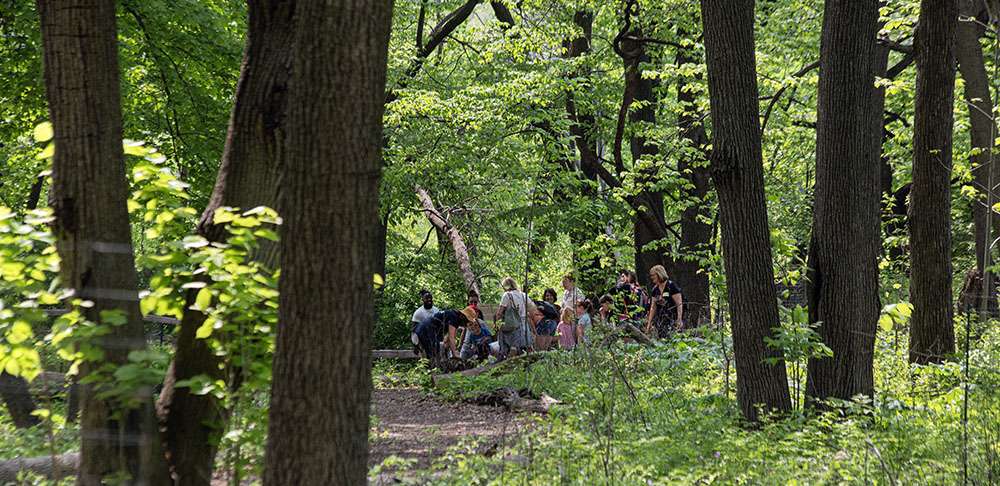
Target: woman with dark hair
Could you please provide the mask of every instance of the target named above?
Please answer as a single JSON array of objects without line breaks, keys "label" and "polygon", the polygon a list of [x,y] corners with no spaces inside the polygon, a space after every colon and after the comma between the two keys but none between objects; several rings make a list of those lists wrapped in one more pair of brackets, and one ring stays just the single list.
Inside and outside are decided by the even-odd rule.
[{"label": "woman with dark hair", "polygon": [[552,288],[546,288],[543,293],[542,301],[547,302],[551,304],[555,307],[557,313],[561,312],[561,306],[557,302],[557,296],[556,291]]}]

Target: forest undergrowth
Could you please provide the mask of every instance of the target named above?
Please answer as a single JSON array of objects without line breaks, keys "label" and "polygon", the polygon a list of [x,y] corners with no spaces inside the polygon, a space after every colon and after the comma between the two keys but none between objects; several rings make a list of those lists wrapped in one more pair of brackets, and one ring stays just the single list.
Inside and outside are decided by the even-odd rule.
[{"label": "forest undergrowth", "polygon": [[[788,485],[836,484],[885,485],[1000,484],[1000,328],[994,324],[973,331],[968,352],[943,364],[922,366],[907,364],[906,331],[900,324],[879,330],[875,362],[876,396],[846,401],[828,401],[821,408],[804,407],[801,392],[794,412],[787,416],[769,416],[762,424],[742,424],[735,398],[736,383],[728,334],[706,331],[703,337],[686,336],[652,348],[620,343],[547,353],[547,358],[508,374],[453,379],[428,390],[445,400],[461,400],[500,387],[529,388],[537,394],[546,393],[566,403],[547,416],[534,416],[538,426],[515,443],[487,458],[473,439],[442,454],[427,471],[409,471],[406,481],[415,484],[468,485],[535,484],[676,485],[709,484]],[[802,389],[801,383],[789,383],[792,389]]]}]

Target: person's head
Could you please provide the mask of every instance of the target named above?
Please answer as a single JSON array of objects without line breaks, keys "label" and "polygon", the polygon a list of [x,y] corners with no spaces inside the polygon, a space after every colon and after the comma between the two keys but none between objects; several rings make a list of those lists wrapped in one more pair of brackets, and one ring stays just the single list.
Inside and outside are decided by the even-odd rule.
[{"label": "person's head", "polygon": [[599,299],[600,305],[600,309],[602,313],[606,313],[610,311],[613,300],[611,296],[607,294],[603,294]]},{"label": "person's head", "polygon": [[470,289],[467,294],[467,306],[478,306],[480,303],[480,297],[478,293],[474,290]]},{"label": "person's head", "polygon": [[570,290],[574,288],[576,284],[575,277],[571,271],[563,275],[562,280],[562,285],[565,290]]},{"label": "person's head", "polygon": [[659,284],[667,281],[668,277],[667,273],[665,269],[662,265],[654,265],[650,270],[650,276],[653,282],[654,283]]},{"label": "person's head", "polygon": [[581,299],[576,301],[575,305],[575,309],[578,315],[589,314],[592,308],[592,304],[590,300],[586,299]]},{"label": "person's head", "polygon": [[466,325],[477,320],[478,311],[477,307],[473,306],[468,306],[459,312],[465,319],[465,323]]},{"label": "person's head", "polygon": [[543,300],[550,303],[554,304],[557,300],[557,296],[556,291],[552,288],[546,288],[543,293]]},{"label": "person's head", "polygon": [[571,322],[574,317],[574,311],[568,307],[562,309],[560,315],[560,319],[564,322]]},{"label": "person's head", "polygon": [[429,291],[425,290],[421,290],[420,293],[422,300],[424,309],[431,309],[433,306],[433,299],[432,295]]},{"label": "person's head", "polygon": [[481,321],[477,318],[469,321],[468,326],[469,331],[475,334],[479,334],[482,329]]},{"label": "person's head", "polygon": [[507,277],[502,281],[501,285],[503,290],[506,291],[518,290],[518,286],[515,280],[511,277]]},{"label": "person's head", "polygon": [[623,284],[626,283],[637,283],[637,276],[634,270],[626,269],[621,271],[619,278],[619,282]]}]

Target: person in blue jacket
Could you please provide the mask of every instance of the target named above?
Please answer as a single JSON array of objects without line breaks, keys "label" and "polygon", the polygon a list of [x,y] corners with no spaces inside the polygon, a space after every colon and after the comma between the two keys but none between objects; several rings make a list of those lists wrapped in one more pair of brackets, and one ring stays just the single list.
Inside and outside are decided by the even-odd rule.
[{"label": "person in blue jacket", "polygon": [[418,324],[414,330],[419,340],[423,356],[430,360],[433,366],[441,359],[441,346],[443,340],[443,350],[451,350],[454,356],[459,357],[459,349],[456,342],[458,329],[466,327],[468,323],[476,319],[478,310],[473,306],[468,306],[460,311],[452,310],[444,310],[426,318]]}]

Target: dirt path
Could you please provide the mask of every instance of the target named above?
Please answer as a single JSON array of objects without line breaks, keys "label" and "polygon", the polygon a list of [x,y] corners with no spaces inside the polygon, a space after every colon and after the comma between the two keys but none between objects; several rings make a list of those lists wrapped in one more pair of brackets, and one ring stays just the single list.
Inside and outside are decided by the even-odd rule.
[{"label": "dirt path", "polygon": [[456,444],[462,439],[474,437],[483,438],[476,450],[480,453],[487,452],[495,443],[500,446],[514,439],[525,423],[501,408],[458,403],[447,403],[427,397],[417,388],[374,389],[372,401],[377,421],[371,437],[369,467],[376,465],[391,455],[417,460],[411,470],[426,469],[439,454],[447,448]]}]

